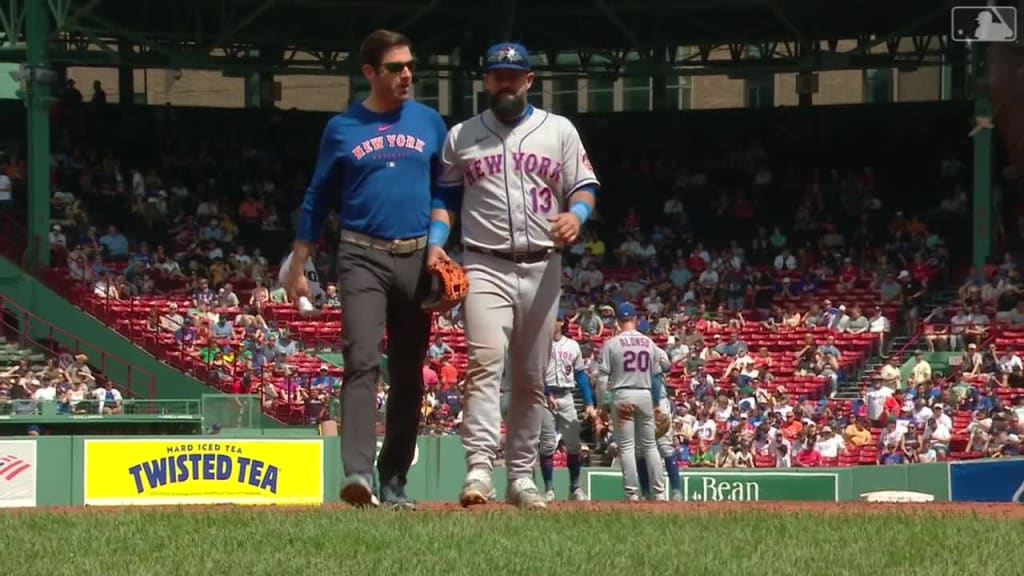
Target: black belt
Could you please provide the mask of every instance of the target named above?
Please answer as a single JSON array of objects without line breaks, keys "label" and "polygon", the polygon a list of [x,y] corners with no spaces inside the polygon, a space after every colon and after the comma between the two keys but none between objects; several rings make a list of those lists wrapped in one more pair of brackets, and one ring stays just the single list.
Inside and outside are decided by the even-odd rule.
[{"label": "black belt", "polygon": [[548,389],[548,394],[552,396],[556,396],[561,397],[572,393],[572,388],[553,387]]},{"label": "black belt", "polygon": [[522,264],[529,264],[541,262],[547,260],[553,252],[552,248],[538,251],[516,253],[497,251],[485,248],[471,247],[467,246],[465,250],[486,255],[512,262]]}]

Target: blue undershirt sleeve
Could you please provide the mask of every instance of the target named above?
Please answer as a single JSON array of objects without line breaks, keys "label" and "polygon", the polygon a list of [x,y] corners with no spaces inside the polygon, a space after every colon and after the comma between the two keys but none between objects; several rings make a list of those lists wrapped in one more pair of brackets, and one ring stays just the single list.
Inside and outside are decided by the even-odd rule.
[{"label": "blue undershirt sleeve", "polygon": [[585,405],[590,406],[594,405],[593,393],[592,390],[589,377],[586,372],[582,370],[575,371],[575,380],[577,385],[581,392]]}]

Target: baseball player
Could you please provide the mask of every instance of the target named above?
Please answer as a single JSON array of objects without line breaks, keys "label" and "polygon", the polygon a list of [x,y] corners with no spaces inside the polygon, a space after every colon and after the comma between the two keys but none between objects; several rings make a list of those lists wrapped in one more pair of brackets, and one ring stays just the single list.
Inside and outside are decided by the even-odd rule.
[{"label": "baseball player", "polygon": [[[672,444],[672,435],[671,431],[656,438],[657,449],[663,461],[668,475],[671,497],[672,501],[682,501],[681,482],[677,453]],[[657,348],[659,372],[652,377],[653,384],[659,391],[660,401],[658,407],[662,414],[672,415],[672,400],[668,397],[664,374],[671,370],[671,362],[666,351],[660,347]],[[638,454],[637,462],[638,478],[641,491],[644,497],[649,499],[653,497],[647,472],[646,460]],[[646,335],[646,331],[641,330]]]},{"label": "baseball player", "polygon": [[590,382],[586,372],[580,347],[576,341],[563,334],[564,312],[559,310],[554,326],[553,343],[546,373],[544,390],[548,408],[543,414],[539,445],[540,467],[545,489],[544,497],[547,502],[555,500],[553,485],[553,455],[557,447],[557,435],[561,434],[567,453],[567,464],[570,479],[569,498],[575,501],[585,501],[586,496],[579,483],[581,469],[580,456],[581,447],[580,434],[580,424],[572,392],[574,387],[578,385],[584,400],[586,415],[591,418],[596,416]]},{"label": "baseball player", "polygon": [[487,50],[484,68],[484,84],[491,108],[450,129],[442,154],[442,173],[435,191],[428,245],[427,265],[447,258],[444,247],[457,215],[461,224],[463,256],[469,287],[463,307],[468,359],[465,387],[465,411],[462,433],[468,470],[459,498],[464,507],[486,503],[494,498],[493,462],[500,445],[500,384],[507,354],[510,387],[506,431],[505,455],[509,482],[506,501],[522,508],[543,508],[546,504],[533,479],[541,423],[546,407],[544,380],[553,340],[544,336],[554,323],[561,292],[561,248],[576,241],[581,227],[591,215],[599,185],[575,126],[566,118],[528,105],[526,96],[534,79],[526,49],[517,43],[500,43]]},{"label": "baseball player", "polygon": [[655,500],[664,499],[664,486],[655,434],[655,411],[660,402],[660,391],[652,380],[659,371],[657,346],[650,338],[636,330],[636,310],[632,304],[626,302],[619,305],[616,312],[620,327],[619,333],[605,341],[602,348],[599,369],[599,384],[602,391],[607,387],[611,392],[612,428],[618,448],[626,498],[633,502],[640,501],[637,465],[637,455],[644,459],[651,485],[651,498]]},{"label": "baseball player", "polygon": [[[294,301],[311,295],[304,267],[318,239],[329,210],[336,205],[341,226],[338,256],[341,304],[344,310],[343,351],[345,359],[345,383],[342,389],[342,459],[346,476],[341,491],[341,499],[356,506],[383,504],[389,507],[413,508],[404,489],[416,446],[423,391],[422,363],[427,351],[432,317],[421,308],[424,301],[424,268],[431,198],[431,175],[439,161],[447,128],[437,111],[409,99],[414,63],[408,38],[395,32],[381,30],[370,34],[361,45],[362,71],[370,86],[370,96],[329,120],[323,134],[315,170],[299,211],[299,223],[290,264],[283,283]],[[386,409],[386,433],[376,468],[380,484],[379,496],[374,494],[375,424],[375,393],[381,361],[381,344],[386,326],[389,335],[387,352],[390,389]]]}]

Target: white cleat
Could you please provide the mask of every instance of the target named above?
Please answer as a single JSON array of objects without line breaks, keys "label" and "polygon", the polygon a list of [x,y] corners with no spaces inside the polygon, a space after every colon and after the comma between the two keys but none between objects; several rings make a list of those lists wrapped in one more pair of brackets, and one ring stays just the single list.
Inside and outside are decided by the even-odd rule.
[{"label": "white cleat", "polygon": [[570,496],[570,501],[583,502],[588,501],[589,499],[586,493],[579,487],[577,487],[571,491]]},{"label": "white cleat", "polygon": [[487,504],[495,498],[495,490],[493,487],[493,483],[491,471],[480,467],[469,470],[465,478],[459,497],[460,504],[464,507]]},{"label": "white cleat", "polygon": [[533,480],[527,477],[514,479],[509,486],[506,498],[507,503],[523,509],[544,509],[547,507],[544,497],[537,488]]},{"label": "white cleat", "polygon": [[547,490],[544,494],[544,498],[545,502],[549,503],[554,501],[556,498],[555,492],[552,490]]}]

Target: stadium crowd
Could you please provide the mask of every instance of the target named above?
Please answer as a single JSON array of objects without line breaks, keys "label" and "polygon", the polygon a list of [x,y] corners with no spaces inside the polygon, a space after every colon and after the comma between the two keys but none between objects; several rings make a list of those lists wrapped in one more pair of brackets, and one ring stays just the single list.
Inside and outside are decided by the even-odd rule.
[{"label": "stadium crowd", "polygon": [[[792,168],[753,140],[702,160],[630,159],[606,168],[609,182],[627,182],[650,191],[616,226],[607,213],[567,252],[562,303],[570,336],[581,341],[591,370],[602,341],[616,330],[614,307],[627,299],[641,308],[640,326],[662,344],[674,364],[666,382],[674,403],[673,438],[682,458],[693,466],[809,466],[932,461],[978,454],[1014,454],[1019,448],[1024,399],[1012,391],[1024,382],[1013,329],[1024,321],[1024,300],[1017,304],[1020,277],[1012,256],[994,271],[969,275],[953,308],[928,308],[953,275],[950,252],[938,225],[967,212],[963,165],[951,158],[935,164],[936,178],[947,192],[941,204],[925,215],[888,211],[881,199],[888,191],[872,169]],[[300,316],[276,281],[311,156],[299,136],[282,137],[281,113],[275,112],[270,122],[228,138],[182,121],[174,107],[159,108],[151,120],[157,145],[150,155],[122,152],[100,133],[117,131],[96,121],[104,104],[96,99],[88,106],[68,100],[54,147],[53,227],[48,240],[55,256],[51,280],[72,300],[168,362],[228,392],[260,394],[265,410],[293,423],[324,419],[331,396],[343,383],[343,364],[319,357],[336,344],[343,315],[333,280],[338,227],[332,217],[308,276],[319,285],[316,314]],[[428,391],[423,408],[425,433],[453,433],[460,421],[465,346],[457,310],[435,318],[434,337],[423,368]],[[947,375],[932,372],[921,354],[908,377],[900,372],[902,358],[892,354],[878,373],[865,373],[858,399],[840,397],[841,388],[856,389],[871,356],[890,354],[894,334],[917,335],[920,328],[929,349],[966,350]],[[598,420],[588,437],[599,454],[609,451],[607,422]],[[3,169],[19,185],[18,159],[11,156]],[[384,369],[377,398],[381,413],[388,395]]]}]

